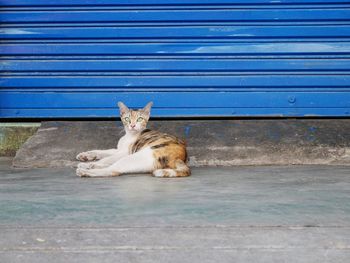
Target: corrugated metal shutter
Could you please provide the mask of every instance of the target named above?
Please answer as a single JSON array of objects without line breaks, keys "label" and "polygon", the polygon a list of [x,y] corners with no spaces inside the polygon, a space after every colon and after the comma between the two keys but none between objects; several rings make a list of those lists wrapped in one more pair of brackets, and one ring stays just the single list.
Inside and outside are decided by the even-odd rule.
[{"label": "corrugated metal shutter", "polygon": [[237,1],[219,0],[63,0],[1,0],[1,64],[0,117],[108,117],[117,115],[116,103],[119,99],[132,107],[140,107],[152,99],[155,104],[153,116],[348,116],[350,111],[350,41],[350,1],[292,0],[273,1],[257,0]]}]

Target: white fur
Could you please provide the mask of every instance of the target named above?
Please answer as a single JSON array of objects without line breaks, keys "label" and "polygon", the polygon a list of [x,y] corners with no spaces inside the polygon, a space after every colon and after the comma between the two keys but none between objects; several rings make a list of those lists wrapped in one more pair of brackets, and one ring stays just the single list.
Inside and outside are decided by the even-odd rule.
[{"label": "white fur", "polygon": [[143,149],[133,154],[129,154],[129,148],[137,139],[139,135],[139,132],[130,131],[125,127],[126,134],[122,137],[120,139],[118,143],[117,149],[103,150],[97,150],[80,153],[77,157],[78,160],[83,161],[89,161],[100,160],[96,162],[84,163],[79,164],[76,172],[78,176],[91,177],[97,177],[114,176],[126,173],[136,173],[153,172],[155,161],[153,155],[153,151],[149,148]]},{"label": "white fur", "polygon": [[139,173],[150,172],[153,170],[155,161],[153,154],[153,150],[148,147],[130,155],[128,155],[122,158],[117,162],[109,167],[109,168],[119,172],[122,173]]},{"label": "white fur", "polygon": [[[128,152],[124,151],[117,151],[115,154],[102,159],[96,162],[86,163],[82,163],[77,167],[87,169],[100,168],[104,168],[109,166],[115,163],[122,158],[128,155]],[[84,165],[85,164],[87,165]]]},{"label": "white fur", "polygon": [[137,139],[139,135],[139,133],[136,133],[130,132],[126,129],[125,128],[126,133],[123,137],[122,136],[118,142],[118,146],[117,147],[119,151],[128,152],[129,146],[134,143]]},{"label": "white fur", "polygon": [[94,162],[82,162],[78,164],[77,167],[79,169],[92,169],[94,164]]},{"label": "white fur", "polygon": [[114,154],[117,152],[117,149],[110,149],[108,150],[95,150],[79,153],[76,157],[77,160],[82,161],[92,161],[101,159]]},{"label": "white fur", "polygon": [[153,156],[153,151],[149,148],[145,148],[133,154],[127,155],[121,158],[113,164],[105,168],[97,169],[85,169],[77,168],[77,176],[97,177],[114,176],[118,174],[135,173],[144,173],[151,172],[154,168],[155,160]]},{"label": "white fur", "polygon": [[153,172],[153,175],[156,177],[164,177],[165,173],[167,173],[168,177],[176,177],[177,175],[176,171],[175,171],[172,169],[158,169]]},{"label": "white fur", "polygon": [[[101,150],[95,150],[79,153],[76,158],[80,161],[92,161],[99,160],[103,159],[107,157],[114,156],[117,158],[113,159],[119,159],[124,156],[128,154],[129,148],[129,146],[135,142],[138,136],[138,133],[133,133],[126,130],[126,134],[122,137],[119,139],[117,149]],[[118,155],[120,157],[118,158],[117,157]],[[108,160],[105,162],[109,162]]]}]

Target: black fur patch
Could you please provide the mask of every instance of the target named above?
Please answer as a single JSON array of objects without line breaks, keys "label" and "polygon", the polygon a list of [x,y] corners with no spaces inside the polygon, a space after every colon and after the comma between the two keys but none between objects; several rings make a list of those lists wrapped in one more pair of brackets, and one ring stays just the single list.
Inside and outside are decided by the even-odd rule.
[{"label": "black fur patch", "polygon": [[156,149],[164,147],[170,145],[167,143],[163,143],[161,144],[155,145],[150,148],[152,149]]},{"label": "black fur patch", "polygon": [[132,145],[132,147],[131,152],[134,153],[138,151],[144,147],[144,146],[149,144],[159,139],[159,137],[157,134],[153,134],[152,131],[147,132],[149,133],[145,133],[141,134],[137,141]]},{"label": "black fur patch", "polygon": [[145,129],[140,133],[142,134],[152,131],[149,129]]}]

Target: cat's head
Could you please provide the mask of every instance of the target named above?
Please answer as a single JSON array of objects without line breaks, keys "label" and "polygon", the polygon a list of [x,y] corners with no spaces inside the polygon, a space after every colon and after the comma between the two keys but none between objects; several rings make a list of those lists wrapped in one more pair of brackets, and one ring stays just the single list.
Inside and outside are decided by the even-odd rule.
[{"label": "cat's head", "polygon": [[120,116],[125,128],[127,131],[135,133],[140,132],[146,128],[150,115],[150,111],[153,104],[153,102],[149,102],[143,109],[133,110],[134,109],[130,109],[123,103],[118,101],[118,105],[120,110]]}]

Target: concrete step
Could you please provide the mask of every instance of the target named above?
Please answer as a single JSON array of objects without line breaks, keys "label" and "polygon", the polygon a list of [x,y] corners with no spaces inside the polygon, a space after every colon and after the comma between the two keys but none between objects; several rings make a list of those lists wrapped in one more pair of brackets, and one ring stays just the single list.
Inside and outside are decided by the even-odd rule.
[{"label": "concrete step", "polygon": [[[308,119],[279,119],[259,120],[249,119],[244,120],[154,120],[149,122],[149,128],[158,130],[179,136],[187,141],[190,161],[190,166],[222,165],[226,166],[235,165],[278,165],[301,164],[327,164],[350,165],[350,119],[320,119],[316,120]],[[75,157],[79,152],[96,149],[107,149],[116,147],[118,140],[123,134],[124,130],[119,121],[49,121],[42,123],[40,128],[21,148],[17,153],[13,164],[17,167],[73,167],[77,164]]]}]

